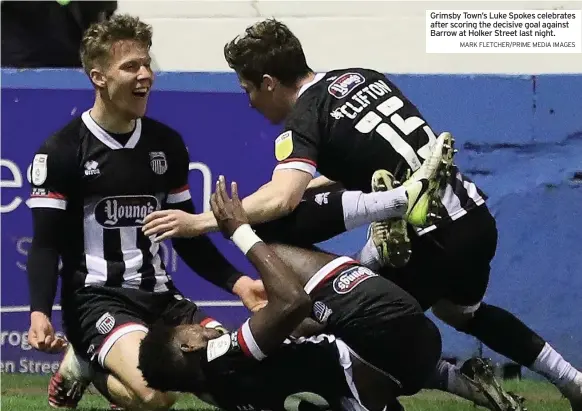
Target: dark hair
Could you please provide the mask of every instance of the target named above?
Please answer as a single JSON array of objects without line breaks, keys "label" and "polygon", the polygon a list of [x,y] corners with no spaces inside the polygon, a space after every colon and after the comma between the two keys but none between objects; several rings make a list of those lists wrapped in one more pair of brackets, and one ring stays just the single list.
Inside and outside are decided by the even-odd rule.
[{"label": "dark hair", "polygon": [[278,79],[283,85],[292,86],[312,71],[307,64],[306,59],[300,41],[289,29],[286,25],[274,19],[267,19],[246,28],[244,35],[236,37],[224,46],[224,55],[228,65],[244,78],[254,83],[258,88],[262,81],[262,76],[268,74]]},{"label": "dark hair", "polygon": [[[156,324],[152,326],[140,345],[138,367],[141,371],[144,378],[149,387],[161,391],[172,391],[191,392],[196,383],[197,376],[200,375],[199,370],[193,368],[192,362],[187,360],[184,353],[180,349],[173,341],[175,334],[175,328],[166,326],[161,324]],[[197,353],[191,353],[187,355],[195,356]]]},{"label": "dark hair", "polygon": [[132,16],[125,14],[113,15],[110,19],[91,24],[84,33],[81,44],[80,55],[83,67],[87,74],[98,64],[104,64],[108,57],[112,46],[115,42],[123,40],[133,40],[141,44],[148,49],[151,47],[153,31],[151,26],[143,22],[137,17]]}]

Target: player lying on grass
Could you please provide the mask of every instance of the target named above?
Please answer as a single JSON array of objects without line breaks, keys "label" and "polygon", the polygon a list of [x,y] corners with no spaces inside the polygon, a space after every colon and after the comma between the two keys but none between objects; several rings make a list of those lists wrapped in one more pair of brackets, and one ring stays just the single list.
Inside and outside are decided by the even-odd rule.
[{"label": "player lying on grass", "polygon": [[[311,247],[311,243],[321,241],[346,230],[342,223],[341,200],[341,192],[337,191],[329,193],[326,197],[329,201],[318,201],[322,194],[314,191],[307,195],[296,211],[285,218],[254,227],[261,238],[269,242],[287,242],[305,247]],[[454,393],[485,407],[496,411],[509,410],[520,410],[521,405],[514,397],[505,392],[495,379],[488,366],[478,359],[474,359],[456,367],[444,361],[439,361],[435,375],[428,384],[428,388],[435,388]],[[272,245],[276,250],[281,258],[297,272],[308,267],[297,267],[297,262],[306,260],[305,255],[296,255],[304,250]],[[321,332],[322,324],[316,323],[320,326],[315,330],[302,327],[302,332],[317,333]],[[266,304],[266,300],[257,304],[256,309]],[[305,275],[311,275],[313,271],[308,271]]]},{"label": "player lying on grass", "polygon": [[[297,262],[302,261],[303,257],[293,252],[296,248],[286,247],[282,252],[275,243],[284,243],[312,249],[312,244],[323,241],[346,230],[342,214],[342,190],[335,190],[330,192],[317,190],[310,190],[296,210],[287,217],[253,227],[261,238],[268,243],[279,253],[279,257],[296,271],[300,271],[302,267],[297,267]],[[525,409],[520,398],[504,390],[495,378],[493,371],[487,363],[480,359],[472,359],[456,366],[444,361],[439,361],[434,377],[429,381],[427,388],[437,389],[458,395],[464,398],[494,411],[517,411]],[[378,273],[396,284],[402,283],[407,288],[409,283],[397,276],[397,272],[384,267]],[[257,308],[266,305],[266,300],[256,304]],[[416,288],[412,288],[411,296],[415,297]],[[418,277],[413,273],[409,273],[414,278]],[[442,292],[437,289],[435,293]]]},{"label": "player lying on grass", "polygon": [[[356,193],[343,191],[341,188],[330,191],[333,187],[311,189],[296,209],[289,215],[273,221],[253,226],[259,235],[268,242],[279,242],[308,247],[315,243],[324,241],[368,220],[371,216],[363,206],[350,211],[350,203],[345,201],[345,197]],[[520,409],[521,405],[515,398],[507,393],[498,385],[489,369],[482,363],[468,363],[465,368],[455,367],[444,361],[440,361],[430,387],[454,393],[474,402],[494,410]],[[439,178],[438,166],[443,160],[442,150],[437,149],[432,151],[431,155],[411,177],[409,183],[420,180],[424,177],[431,181]],[[383,269],[381,273],[397,283],[406,280],[394,274],[390,269]],[[482,371],[475,373],[472,369],[471,364],[476,366]],[[360,192],[362,199],[377,193],[367,194]],[[464,370],[469,370],[472,378],[468,378]],[[258,302],[256,308],[263,306],[265,302]],[[418,287],[411,290],[416,293]],[[432,295],[439,295],[436,291]]]},{"label": "player lying on grass", "polygon": [[[224,335],[217,331],[205,329],[198,325],[166,326],[162,324],[153,325],[140,346],[139,366],[149,386],[157,390],[190,392],[226,410],[255,409],[283,410],[304,401],[335,410],[341,409],[398,410],[397,396],[415,394],[432,374],[440,355],[441,343],[438,329],[423,313],[416,301],[400,288],[349,258],[276,245],[277,253],[252,232],[237,193],[236,183],[232,183],[232,199],[227,195],[224,178],[220,177],[211,200],[212,210],[225,237],[231,238],[257,269],[264,283],[269,302],[265,307],[255,312],[237,331]],[[321,335],[308,339],[288,340],[289,336],[308,316],[335,332],[335,336]],[[293,270],[277,256],[288,251],[294,260]]]}]

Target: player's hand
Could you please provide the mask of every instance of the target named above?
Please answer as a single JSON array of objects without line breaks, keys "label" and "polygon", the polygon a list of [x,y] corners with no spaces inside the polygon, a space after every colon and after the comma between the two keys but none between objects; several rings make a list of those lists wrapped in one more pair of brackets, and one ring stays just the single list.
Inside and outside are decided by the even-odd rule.
[{"label": "player's hand", "polygon": [[193,237],[197,235],[195,228],[195,215],[179,210],[171,209],[157,211],[150,213],[144,220],[144,224],[142,228],[144,235],[148,236],[156,235],[155,242],[160,242],[170,238],[181,237]]},{"label": "player's hand", "polygon": [[234,232],[241,226],[248,223],[248,218],[243,208],[241,201],[238,196],[238,190],[236,181],[231,183],[231,199],[226,191],[226,184],[224,176],[220,176],[216,184],[216,190],[212,195],[210,201],[211,208],[217,222],[219,228],[225,238],[230,239]]},{"label": "player's hand", "polygon": [[54,329],[49,318],[43,313],[36,311],[31,313],[31,323],[28,334],[28,341],[31,346],[36,349],[48,353],[57,353],[63,351],[68,344],[66,340],[55,335]]},{"label": "player's hand", "polygon": [[243,276],[234,284],[233,291],[241,300],[246,308],[253,312],[258,311],[267,305],[267,294],[265,290],[263,282],[260,280],[254,280],[248,276]]}]

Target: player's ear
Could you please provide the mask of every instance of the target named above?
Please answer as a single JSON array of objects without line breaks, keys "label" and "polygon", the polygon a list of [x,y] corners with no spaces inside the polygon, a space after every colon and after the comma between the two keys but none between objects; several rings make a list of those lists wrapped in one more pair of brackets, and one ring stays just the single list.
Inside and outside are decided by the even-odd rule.
[{"label": "player's ear", "polygon": [[186,353],[191,352],[195,350],[195,348],[194,346],[187,343],[183,343],[179,345],[181,346],[180,347],[181,351]]},{"label": "player's ear", "polygon": [[262,78],[261,89],[263,90],[270,91],[273,92],[276,86],[276,81],[272,76],[265,74]]},{"label": "player's ear", "polygon": [[95,68],[90,71],[89,75],[91,80],[94,85],[100,88],[104,88],[106,84],[106,79],[102,71],[98,69]]}]

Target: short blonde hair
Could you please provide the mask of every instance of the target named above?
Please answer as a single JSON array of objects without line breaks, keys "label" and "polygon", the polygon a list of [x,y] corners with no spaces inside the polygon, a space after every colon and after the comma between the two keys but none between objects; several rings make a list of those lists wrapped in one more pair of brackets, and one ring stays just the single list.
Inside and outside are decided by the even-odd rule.
[{"label": "short blonde hair", "polygon": [[151,26],[143,22],[137,17],[126,14],[121,14],[117,15],[113,15],[110,19],[100,22],[92,24],[84,33],[81,44],[80,55],[83,68],[87,74],[98,64],[103,65],[106,61],[110,54],[111,47],[115,42],[123,40],[133,40],[144,45],[147,49],[151,48],[153,31]]}]

